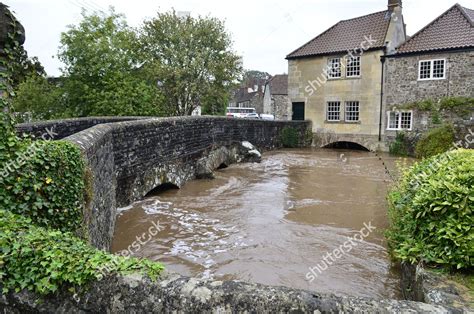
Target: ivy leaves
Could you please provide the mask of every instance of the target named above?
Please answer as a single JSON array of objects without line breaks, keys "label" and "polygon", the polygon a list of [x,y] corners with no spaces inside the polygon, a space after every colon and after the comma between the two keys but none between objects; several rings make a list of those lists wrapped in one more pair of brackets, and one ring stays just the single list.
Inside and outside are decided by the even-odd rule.
[{"label": "ivy leaves", "polygon": [[76,237],[72,233],[38,227],[32,224],[32,220],[6,211],[0,210],[0,271],[0,279],[3,285],[3,293],[13,290],[17,292],[23,289],[28,289],[42,294],[55,293],[58,289],[83,285],[88,282],[102,278],[104,266],[110,272],[117,272],[123,274],[138,272],[144,273],[155,280],[163,269],[162,264],[144,260],[115,256],[91,247]]}]

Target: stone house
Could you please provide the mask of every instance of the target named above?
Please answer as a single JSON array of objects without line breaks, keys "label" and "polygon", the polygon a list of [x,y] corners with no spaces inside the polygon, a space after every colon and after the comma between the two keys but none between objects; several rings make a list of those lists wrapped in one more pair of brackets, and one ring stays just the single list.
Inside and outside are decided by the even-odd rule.
[{"label": "stone house", "polygon": [[265,88],[263,100],[263,113],[272,115],[278,120],[291,120],[291,104],[290,100],[288,96],[288,74],[282,74],[280,75],[276,75],[267,81]]},{"label": "stone house", "polygon": [[229,107],[251,108],[255,108],[257,113],[263,113],[263,102],[264,92],[266,80],[262,79],[253,79],[245,82],[245,84],[235,91],[233,96],[229,103]]},{"label": "stone house", "polygon": [[386,10],[339,22],[287,56],[289,76],[288,91],[294,119],[310,119],[313,124],[313,131],[317,136],[316,145],[322,146],[339,141],[355,142],[370,149],[378,149],[381,132],[381,120],[382,106],[381,99],[383,68],[381,57],[395,52],[396,47],[405,41],[406,35],[402,12],[401,0],[389,0]]},{"label": "stone house", "polygon": [[[414,35],[399,47],[396,54],[386,56],[385,61],[387,75],[385,76],[384,87],[385,112],[384,129],[386,140],[393,139],[398,131],[404,131],[412,135],[416,135],[438,125],[442,119],[453,122],[463,122],[458,120],[469,119],[469,117],[459,117],[452,113],[446,112],[432,112],[413,109],[402,109],[404,104],[429,99],[436,101],[444,97],[457,96],[474,97],[474,11],[456,4]],[[471,111],[471,121],[474,115]],[[438,119],[433,119],[435,114]]]},{"label": "stone house", "polygon": [[398,105],[417,100],[447,96],[466,96],[473,97],[474,83],[473,49],[474,45],[473,20],[474,11],[455,5],[412,37],[407,38],[405,25],[403,21],[402,0],[388,0],[388,6],[386,10],[347,20],[341,21],[287,56],[289,72],[289,97],[292,104],[293,118],[312,120],[316,146],[323,146],[336,142],[354,142],[372,150],[388,150],[388,141],[400,130],[411,131],[421,127],[428,128],[429,122],[425,114],[408,110],[402,111],[393,109]]}]

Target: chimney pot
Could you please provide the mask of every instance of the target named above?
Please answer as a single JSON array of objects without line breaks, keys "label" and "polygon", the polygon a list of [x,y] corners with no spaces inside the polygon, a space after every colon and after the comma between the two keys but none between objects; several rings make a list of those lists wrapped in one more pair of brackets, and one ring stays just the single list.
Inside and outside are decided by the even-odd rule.
[{"label": "chimney pot", "polygon": [[402,7],[402,0],[388,0],[388,8],[389,10],[393,10],[396,7]]}]

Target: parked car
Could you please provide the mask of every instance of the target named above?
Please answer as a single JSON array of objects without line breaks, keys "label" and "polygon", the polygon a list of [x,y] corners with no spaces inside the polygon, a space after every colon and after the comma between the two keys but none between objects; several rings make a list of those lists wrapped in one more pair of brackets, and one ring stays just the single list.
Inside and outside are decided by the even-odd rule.
[{"label": "parked car", "polygon": [[245,118],[250,119],[260,119],[259,115],[256,113],[248,113],[245,117]]},{"label": "parked car", "polygon": [[260,114],[260,118],[263,120],[275,120],[275,119],[274,115],[270,114]]}]

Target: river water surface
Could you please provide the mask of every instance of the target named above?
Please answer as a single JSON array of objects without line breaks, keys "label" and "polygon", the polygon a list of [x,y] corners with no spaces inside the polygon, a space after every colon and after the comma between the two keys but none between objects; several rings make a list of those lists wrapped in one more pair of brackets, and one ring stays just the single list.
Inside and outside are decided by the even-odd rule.
[{"label": "river water surface", "polygon": [[[399,298],[399,273],[389,260],[383,236],[383,229],[387,227],[386,204],[385,198],[390,179],[381,160],[371,152],[324,149],[320,150],[283,150],[265,153],[261,164],[238,164],[216,171],[216,180],[193,180],[180,189],[165,191],[120,210],[115,232],[113,247],[114,253],[126,249],[143,233],[147,233],[153,222],[158,223],[162,230],[137,250],[132,249],[134,255],[162,262],[167,269],[189,276],[222,280],[241,280],[272,285],[279,285],[316,291],[376,298]],[[306,279],[309,268],[322,263],[324,256],[342,245],[364,227],[364,223],[377,227],[363,242],[356,242],[352,249],[333,261],[311,282]],[[383,160],[390,170],[394,170],[396,158],[383,155]]]}]

